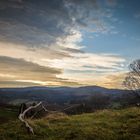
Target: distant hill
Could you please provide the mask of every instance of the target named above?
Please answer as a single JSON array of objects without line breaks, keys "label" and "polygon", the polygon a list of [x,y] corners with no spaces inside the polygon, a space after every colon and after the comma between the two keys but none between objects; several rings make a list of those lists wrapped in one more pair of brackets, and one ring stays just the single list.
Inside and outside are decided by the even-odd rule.
[{"label": "distant hill", "polygon": [[119,97],[128,92],[129,91],[124,90],[114,89],[109,89],[97,86],[87,86],[83,87],[35,87],[17,88],[1,88],[0,91],[0,96],[1,102],[8,103],[19,103],[33,101],[43,101],[53,103],[64,103],[68,102],[72,100],[78,100],[87,99],[87,98],[92,96],[96,93],[97,94],[101,93],[102,94],[108,95],[114,97]]},{"label": "distant hill", "polygon": [[[79,109],[74,111],[74,113],[91,112],[94,110],[98,109],[113,108],[119,108],[129,106],[134,106],[140,103],[140,99],[136,98],[134,94],[130,93],[131,92],[127,90],[115,89],[109,89],[97,86],[86,86],[82,87],[35,87],[15,88],[0,88],[0,103],[7,104],[11,104],[18,105],[22,103],[28,103],[30,104],[41,101],[45,104],[50,105],[50,108],[59,109],[61,109],[65,107],[70,106],[74,104],[79,104],[83,105]],[[73,112],[69,111],[70,115]]]}]

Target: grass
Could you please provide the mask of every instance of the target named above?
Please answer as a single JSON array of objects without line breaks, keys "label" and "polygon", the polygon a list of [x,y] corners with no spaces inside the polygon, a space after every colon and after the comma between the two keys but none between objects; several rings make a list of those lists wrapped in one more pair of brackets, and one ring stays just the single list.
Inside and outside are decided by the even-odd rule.
[{"label": "grass", "polygon": [[41,119],[35,120],[29,120],[30,123],[33,127],[35,132],[34,136],[28,133],[26,129],[22,123],[18,120],[17,119],[13,120],[10,120],[9,122],[1,124],[0,129],[0,140],[140,140],[140,108],[132,107],[134,108],[130,108],[118,110],[106,110],[98,111],[94,113],[85,113],[87,114],[68,116],[61,113],[53,114],[51,114]]},{"label": "grass", "polygon": [[11,106],[13,107],[6,106],[4,107],[0,107],[0,124],[5,123],[9,121],[14,120],[17,118],[17,110],[18,112],[17,107]]}]

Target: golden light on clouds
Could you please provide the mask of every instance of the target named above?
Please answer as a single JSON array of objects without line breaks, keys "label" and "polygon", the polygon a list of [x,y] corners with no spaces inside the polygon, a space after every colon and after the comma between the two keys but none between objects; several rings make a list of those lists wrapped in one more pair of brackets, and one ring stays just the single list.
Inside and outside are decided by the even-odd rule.
[{"label": "golden light on clouds", "polygon": [[79,45],[80,41],[82,41],[82,35],[78,30],[73,30],[73,34],[58,38],[56,42],[48,46],[47,44],[42,47],[30,47],[23,44],[14,43],[0,42],[0,67],[1,65],[0,72],[0,86],[2,87],[7,86],[5,87],[28,86],[76,86],[91,85],[95,85],[102,86],[110,88],[122,88],[121,84],[123,76],[120,72],[123,70],[125,59],[115,54],[91,53],[80,50],[86,46]]},{"label": "golden light on clouds", "polygon": [[[18,0],[1,0],[0,3],[0,78],[0,87],[6,86],[7,87],[43,85],[44,86],[66,86],[95,85],[103,86],[111,88],[122,88],[121,84],[124,74],[127,70],[127,66],[133,59],[138,59],[140,50],[139,43],[140,39],[139,28],[140,18],[138,18],[139,13],[135,13],[135,11],[140,11],[137,2],[116,2],[108,1],[100,2],[97,0],[42,0],[35,1],[31,0],[21,2]],[[124,13],[124,7],[127,12]],[[137,6],[130,6],[135,5]]]},{"label": "golden light on clouds", "polygon": [[94,85],[110,88],[117,88],[122,89],[124,88],[123,83],[124,79],[126,75],[126,73],[118,72],[114,73],[106,73],[105,75],[105,73],[101,75],[93,73],[91,74],[82,74],[84,73],[78,74],[79,73],[73,74],[75,73],[71,74],[66,74],[66,75],[64,74],[60,75],[60,77],[65,78],[67,77],[68,78],[72,81],[78,82],[82,84],[80,85],[90,85],[90,86]]},{"label": "golden light on clouds", "polygon": [[[38,49],[30,48],[20,45],[7,43],[0,43],[0,67],[1,65],[0,72],[0,86],[4,86],[3,82],[7,86],[13,86],[19,85],[28,86],[34,85],[47,86],[65,86],[63,85],[70,86],[91,85],[95,85],[102,86],[110,88],[121,88],[119,81],[121,84],[121,79],[124,76],[114,71],[121,71],[123,68],[123,63],[126,60],[116,55],[106,54],[85,53],[76,50],[76,48],[65,50],[62,46],[57,48],[56,50],[52,49],[54,46],[51,48],[42,48]],[[71,42],[72,44],[75,40]],[[12,85],[12,81],[14,84]],[[112,77],[118,77],[117,78]],[[70,44],[69,40],[68,41]]]}]

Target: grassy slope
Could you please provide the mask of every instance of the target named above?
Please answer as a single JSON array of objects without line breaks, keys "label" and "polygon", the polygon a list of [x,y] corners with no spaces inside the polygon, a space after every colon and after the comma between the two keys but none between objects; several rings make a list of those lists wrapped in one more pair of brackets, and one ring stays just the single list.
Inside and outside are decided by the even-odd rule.
[{"label": "grassy slope", "polygon": [[6,123],[1,124],[0,129],[0,140],[71,140],[69,139],[76,140],[140,140],[140,108],[127,108],[129,109],[115,110],[107,110],[99,111],[95,113],[91,113],[87,114],[71,116],[66,116],[62,114],[54,114],[50,115],[47,117],[42,119],[30,121],[35,131],[35,135],[33,136],[28,134],[26,129],[24,127],[18,120],[14,121],[10,121]]}]

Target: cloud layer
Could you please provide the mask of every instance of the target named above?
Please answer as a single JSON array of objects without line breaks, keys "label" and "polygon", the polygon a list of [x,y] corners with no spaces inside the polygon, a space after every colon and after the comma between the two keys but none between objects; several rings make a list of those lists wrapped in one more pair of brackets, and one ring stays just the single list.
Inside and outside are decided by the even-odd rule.
[{"label": "cloud layer", "polygon": [[[1,0],[0,3],[0,85],[31,85],[74,85],[76,86],[82,84],[96,84],[97,82],[95,78],[91,79],[92,76],[97,78],[102,78],[102,75],[106,76],[109,73],[122,71],[125,59],[118,55],[106,54],[101,54],[90,52],[90,53],[83,50],[86,46],[82,45],[83,37],[83,32],[96,32],[105,33],[110,31],[111,27],[107,27],[105,23],[104,18],[110,18],[112,15],[110,11],[107,12],[102,10],[102,3],[96,0]],[[107,6],[114,7],[117,3],[113,0],[108,0],[103,2]]]},{"label": "cloud layer", "polygon": [[58,38],[67,36],[73,34],[73,29],[81,27],[85,27],[89,25],[88,23],[92,21],[97,20],[94,15],[98,10],[98,5],[96,1],[97,0],[76,0],[78,1],[70,0],[40,0],[42,1],[34,0],[1,0],[0,3],[0,32],[1,32],[0,36],[0,40],[3,41],[7,41],[9,42],[32,46],[42,46],[49,45],[56,42]]},{"label": "cloud layer", "polygon": [[22,59],[18,59],[4,56],[0,56],[0,67],[1,65],[0,72],[0,81],[7,82],[8,84],[8,82],[12,84],[12,80],[14,84],[15,83],[19,82],[30,83],[34,84],[43,85],[49,85],[47,84],[54,85],[63,85],[65,81],[66,86],[68,84],[70,84],[71,86],[72,82],[68,82],[68,80],[66,79],[58,78],[55,76],[62,73],[62,71],[60,69],[43,66],[37,64],[32,62],[26,61]]}]

